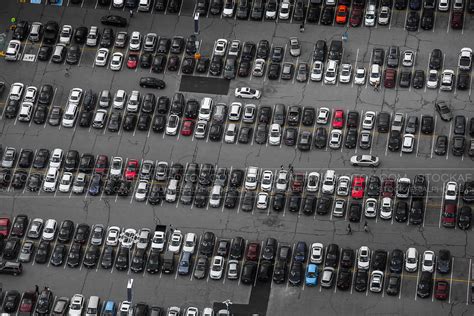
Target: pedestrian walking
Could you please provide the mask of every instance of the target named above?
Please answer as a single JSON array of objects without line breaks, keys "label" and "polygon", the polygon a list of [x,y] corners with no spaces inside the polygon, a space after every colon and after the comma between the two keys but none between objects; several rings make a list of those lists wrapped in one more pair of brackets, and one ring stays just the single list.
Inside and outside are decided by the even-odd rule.
[{"label": "pedestrian walking", "polygon": [[365,232],[368,232],[368,225],[367,221],[365,221],[364,226],[363,228]]},{"label": "pedestrian walking", "polygon": [[39,286],[37,285],[35,285],[35,293],[38,294],[39,292]]},{"label": "pedestrian walking", "polygon": [[304,27],[305,29],[304,24],[303,22],[300,26],[300,32],[303,33],[304,31]]},{"label": "pedestrian walking", "polygon": [[352,232],[351,226],[352,225],[348,224],[347,229],[347,231],[349,235],[353,233]]},{"label": "pedestrian walking", "polygon": [[379,91],[379,87],[380,83],[378,82],[376,82],[374,86],[374,91],[378,92]]},{"label": "pedestrian walking", "polygon": [[133,16],[133,12],[132,8],[129,12],[130,18],[134,17]]}]

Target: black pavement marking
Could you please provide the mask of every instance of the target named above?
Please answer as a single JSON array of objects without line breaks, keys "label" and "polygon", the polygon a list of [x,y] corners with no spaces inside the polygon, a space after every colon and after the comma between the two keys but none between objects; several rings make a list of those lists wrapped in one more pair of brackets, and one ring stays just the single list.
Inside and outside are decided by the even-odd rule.
[{"label": "black pavement marking", "polygon": [[[229,309],[232,315],[239,316],[248,316],[254,314],[262,315],[266,315],[267,311],[270,293],[272,280],[268,280],[270,281],[264,283],[257,281],[256,285],[252,287],[249,304],[233,304],[229,305]],[[220,302],[216,302],[213,306],[214,311],[217,312],[222,309],[226,310],[226,305]]]},{"label": "black pavement marking", "polygon": [[210,94],[227,95],[229,90],[230,81],[226,79],[216,78],[211,78],[199,76],[188,76],[182,75],[179,91],[184,92],[193,92],[197,93]]}]

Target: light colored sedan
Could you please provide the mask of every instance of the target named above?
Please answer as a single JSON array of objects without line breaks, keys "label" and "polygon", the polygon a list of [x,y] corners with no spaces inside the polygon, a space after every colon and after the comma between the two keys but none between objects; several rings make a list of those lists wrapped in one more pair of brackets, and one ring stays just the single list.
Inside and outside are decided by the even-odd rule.
[{"label": "light colored sedan", "polygon": [[366,81],[366,69],[363,67],[358,67],[356,70],[354,78],[354,83],[358,85],[364,85]]},{"label": "light colored sedan", "polygon": [[362,128],[366,130],[370,130],[373,129],[375,122],[376,113],[372,111],[367,111],[366,113],[365,111],[364,117],[362,123]]},{"label": "light colored sedan", "polygon": [[254,66],[252,71],[252,75],[256,77],[262,77],[265,73],[265,60],[260,58],[255,60]]},{"label": "light colored sedan", "polygon": [[123,53],[117,52],[113,54],[110,63],[110,69],[114,71],[118,71],[121,70],[123,62],[124,57]]},{"label": "light colored sedan", "polygon": [[352,73],[352,65],[347,63],[343,64],[342,64],[339,76],[339,82],[342,83],[348,83],[351,81]]},{"label": "light colored sedan", "polygon": [[227,278],[230,280],[235,280],[239,278],[239,261],[237,260],[230,260],[228,261]]},{"label": "light colored sedan", "polygon": [[215,256],[212,261],[212,262],[209,275],[211,279],[216,280],[222,279],[221,278],[223,273],[224,267],[224,258],[221,256]]},{"label": "light colored sedan", "polygon": [[97,54],[95,60],[95,65],[98,66],[103,67],[107,64],[109,56],[109,49],[105,48],[100,48],[97,52]]},{"label": "light colored sedan", "polygon": [[113,246],[117,246],[120,238],[121,232],[121,231],[120,227],[116,226],[112,226],[108,228],[106,239],[106,245]]},{"label": "light colored sedan", "polygon": [[205,138],[207,129],[207,126],[208,122],[204,120],[201,120],[197,122],[194,132],[194,137],[198,139],[202,139]]},{"label": "light colored sedan", "polygon": [[311,73],[310,77],[311,81],[316,81],[318,82],[322,80],[324,71],[324,64],[320,61],[315,61],[312,66]]},{"label": "light colored sedan", "polygon": [[141,180],[138,185],[137,189],[135,193],[135,200],[141,202],[145,201],[148,192],[149,184],[147,180]]},{"label": "light colored sedan", "polygon": [[369,167],[375,167],[379,166],[380,162],[378,157],[370,155],[353,155],[350,160],[352,165],[354,166]]},{"label": "light colored sedan", "polygon": [[365,217],[370,218],[375,218],[377,214],[377,200],[373,198],[366,199],[364,212]]},{"label": "light colored sedan", "polygon": [[73,181],[73,176],[71,172],[64,172],[60,181],[59,186],[59,191],[63,193],[66,193],[70,191]]},{"label": "light colored sedan", "polygon": [[371,292],[378,293],[382,291],[383,289],[383,284],[384,274],[382,271],[376,270],[371,273],[370,281],[370,285],[369,288]]}]

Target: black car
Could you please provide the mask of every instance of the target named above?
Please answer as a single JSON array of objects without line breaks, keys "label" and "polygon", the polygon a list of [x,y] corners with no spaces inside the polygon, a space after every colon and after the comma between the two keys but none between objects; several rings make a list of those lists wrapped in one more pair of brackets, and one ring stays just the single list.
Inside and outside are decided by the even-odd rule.
[{"label": "black car", "polygon": [[421,28],[425,30],[430,30],[433,28],[435,17],[434,9],[424,9],[422,13],[421,20]]},{"label": "black car", "polygon": [[288,206],[288,210],[291,212],[298,212],[300,208],[301,202],[301,194],[296,192],[295,192],[290,195]]},{"label": "black car", "polygon": [[239,260],[242,258],[245,244],[245,240],[241,237],[235,237],[232,242],[232,244],[230,248],[230,258],[235,260]]},{"label": "black car", "polygon": [[185,41],[183,37],[179,36],[176,36],[172,38],[170,48],[170,52],[173,54],[181,54],[183,51],[185,45]]},{"label": "black car", "polygon": [[50,242],[42,240],[39,244],[37,249],[35,259],[35,263],[41,264],[45,264],[47,261],[48,260],[51,249],[51,247]]},{"label": "black car", "polygon": [[278,260],[275,266],[273,276],[273,280],[276,284],[280,284],[284,282],[285,282],[288,268],[287,265],[286,261],[282,260]]},{"label": "black car", "polygon": [[314,108],[310,108],[306,107],[303,109],[302,120],[302,124],[305,126],[313,126],[314,124],[316,113],[315,109]]},{"label": "black car", "polygon": [[255,135],[255,143],[260,144],[265,144],[267,140],[268,131],[268,127],[267,124],[258,124],[257,127]]},{"label": "black car", "polygon": [[15,290],[10,290],[5,293],[5,295],[3,301],[3,312],[6,313],[10,313],[15,314],[17,310],[20,303],[21,296],[19,292]]},{"label": "black car", "polygon": [[462,156],[464,153],[465,149],[465,145],[466,141],[465,142],[465,137],[460,135],[457,135],[453,137],[451,142],[452,146],[451,147],[451,151],[454,156]]},{"label": "black car", "polygon": [[293,127],[289,127],[285,129],[283,135],[283,141],[286,146],[295,146],[296,142],[297,144],[298,134],[298,129]]},{"label": "black car", "polygon": [[397,203],[394,210],[394,216],[396,221],[399,222],[405,222],[408,218],[408,204],[404,201],[397,201]]},{"label": "black car", "polygon": [[378,249],[380,250],[375,250],[372,255],[371,266],[372,270],[376,270],[385,271],[387,260],[387,252],[384,250],[382,250]]},{"label": "black car", "polygon": [[239,19],[248,19],[249,15],[250,7],[249,1],[247,0],[241,0],[236,6],[236,18]]},{"label": "black car", "polygon": [[23,189],[25,185],[26,181],[28,177],[28,173],[26,171],[22,170],[16,170],[14,174],[11,182],[11,186],[15,189]]},{"label": "black car", "polygon": [[146,113],[141,113],[138,119],[137,128],[137,129],[141,131],[148,131],[151,121],[151,115]]},{"label": "black car", "polygon": [[105,28],[102,33],[102,34],[99,45],[100,45],[100,47],[110,48],[114,42],[114,33],[112,29],[110,28]]},{"label": "black car", "polygon": [[389,274],[387,283],[386,287],[386,291],[387,295],[389,295],[394,296],[399,294],[401,283],[401,278],[399,274]]},{"label": "black car", "polygon": [[314,146],[319,149],[325,148],[327,144],[327,140],[328,136],[327,131],[324,127],[318,127],[316,130],[314,138]]},{"label": "black car", "polygon": [[23,149],[20,154],[18,160],[18,167],[23,168],[28,168],[31,166],[34,155],[34,153],[32,150],[28,149]]},{"label": "black car", "polygon": [[362,205],[359,203],[352,202],[349,207],[349,213],[348,211],[349,217],[349,221],[354,222],[360,222],[362,210]]},{"label": "black car", "polygon": [[127,19],[124,18],[120,16],[114,15],[107,15],[109,16],[104,16],[101,18],[101,22],[103,25],[119,27],[126,27],[127,25]]},{"label": "black car", "polygon": [[239,64],[238,68],[237,73],[239,77],[248,77],[251,69],[251,65],[250,61],[243,61]]},{"label": "black car", "polygon": [[334,7],[330,6],[324,6],[323,10],[322,10],[320,22],[323,25],[329,25],[333,23],[335,12]]},{"label": "black car", "polygon": [[423,221],[424,204],[423,199],[419,198],[413,198],[411,204],[409,212],[409,223],[413,225],[421,225]]},{"label": "black car", "polygon": [[309,131],[302,131],[299,136],[297,146],[300,151],[309,151],[311,147],[312,143],[312,133]]},{"label": "black car", "polygon": [[207,14],[209,7],[209,0],[197,0],[196,2],[195,13],[199,13],[201,16],[205,16]]},{"label": "black car", "polygon": [[430,55],[429,66],[430,69],[439,70],[441,69],[443,65],[443,61],[444,57],[442,51],[439,49],[434,49],[431,53]]},{"label": "black car", "polygon": [[339,246],[336,244],[329,244],[326,249],[324,266],[327,267],[337,268],[339,261],[339,254],[340,256]]},{"label": "black car", "polygon": [[460,90],[465,90],[469,89],[470,85],[470,74],[467,72],[461,71],[463,72],[459,72],[457,80],[457,89]]},{"label": "black car", "polygon": [[170,106],[170,101],[169,97],[165,96],[162,96],[158,98],[157,111],[160,114],[167,114],[169,110]]},{"label": "black car", "polygon": [[461,115],[457,115],[454,119],[454,134],[457,135],[465,135],[466,125],[466,120],[465,116]]},{"label": "black car", "polygon": [[202,57],[197,61],[196,68],[196,72],[199,73],[206,73],[208,70],[210,62],[209,58]]},{"label": "black car", "polygon": [[74,241],[75,242],[80,244],[84,244],[88,241],[90,232],[90,228],[89,225],[85,224],[79,224],[75,232]]},{"label": "black car", "polygon": [[134,113],[127,113],[127,114],[124,119],[123,128],[123,130],[128,131],[133,131],[135,128],[138,118],[136,114]]},{"label": "black car", "polygon": [[222,125],[220,124],[219,124],[216,123],[212,124],[209,130],[209,139],[212,141],[220,141],[222,137],[224,129]]},{"label": "black car", "polygon": [[62,116],[62,108],[59,106],[54,106],[51,110],[48,120],[49,125],[53,126],[57,126],[60,124]]},{"label": "black car", "polygon": [[11,173],[12,173],[10,169],[4,169],[0,171],[0,188],[7,188],[11,180]]},{"label": "black car", "polygon": [[140,87],[149,88],[160,89],[164,89],[166,85],[164,81],[160,79],[152,77],[141,77],[139,83]]},{"label": "black car", "polygon": [[212,232],[205,232],[203,235],[200,243],[199,252],[202,255],[209,257],[213,254],[214,247],[216,240],[215,234]]},{"label": "black car", "polygon": [[256,272],[257,274],[257,263],[252,261],[246,261],[243,266],[242,269],[241,278],[241,282],[244,284],[253,284],[255,280]]},{"label": "black car", "polygon": [[303,207],[303,213],[306,215],[310,215],[314,214],[316,207],[317,203],[317,199],[316,195],[312,194],[307,194],[304,200]]},{"label": "black car", "polygon": [[27,215],[17,215],[13,224],[12,227],[10,234],[12,236],[19,237],[23,237],[28,226],[29,221]]},{"label": "black car", "polygon": [[281,63],[285,54],[285,48],[281,46],[274,46],[271,51],[271,61],[274,63]]},{"label": "black car", "polygon": [[74,34],[74,40],[76,44],[80,44],[81,45],[85,43],[86,41],[88,31],[87,27],[82,26],[77,28],[76,27]]},{"label": "black car", "polygon": [[61,224],[58,231],[58,236],[57,238],[59,242],[63,243],[67,243],[72,239],[74,231],[74,223],[70,220],[64,220]]},{"label": "black car", "polygon": [[400,10],[405,10],[407,8],[408,4],[408,0],[395,0],[395,1],[394,5],[395,9]]},{"label": "black car", "polygon": [[147,260],[147,256],[146,249],[136,249],[133,255],[132,260],[130,266],[130,270],[135,273],[139,273],[143,271],[145,267]]},{"label": "black car", "polygon": [[158,273],[160,265],[160,251],[157,249],[152,249],[149,254],[146,269],[148,273],[153,274]]},{"label": "black car", "polygon": [[191,57],[185,57],[183,60],[183,62],[181,68],[182,73],[187,74],[192,74],[194,71],[195,66],[196,62],[195,63],[195,58]]},{"label": "black car", "polygon": [[349,128],[349,129],[346,134],[345,143],[344,141],[344,146],[349,149],[355,148],[357,144],[358,134],[358,132],[356,128]]},{"label": "black car", "polygon": [[153,120],[152,128],[154,132],[160,132],[160,133],[164,131],[166,124],[166,116],[164,115],[156,115]]},{"label": "black car", "polygon": [[20,104],[19,100],[13,100],[9,99],[7,102],[7,104],[5,110],[4,110],[6,119],[7,118],[10,119],[16,118],[20,108]]},{"label": "black car", "polygon": [[225,198],[224,203],[225,208],[230,209],[232,209],[236,207],[239,197],[239,192],[234,189],[231,189],[227,194]]},{"label": "black car", "polygon": [[411,78],[412,74],[411,71],[401,71],[400,73],[399,82],[399,86],[402,88],[409,88],[411,83]]},{"label": "black car", "polygon": [[3,258],[7,260],[15,260],[17,257],[20,250],[21,243],[19,238],[15,237],[11,237],[6,240],[6,241],[3,248]]},{"label": "black car", "polygon": [[300,285],[302,281],[303,275],[303,264],[300,262],[296,261],[292,263],[289,273],[288,278],[288,280],[290,285],[295,286]]},{"label": "black car", "polygon": [[128,270],[129,266],[130,254],[130,248],[120,247],[118,252],[116,261],[115,262],[115,268],[120,271]]},{"label": "black car", "polygon": [[212,58],[209,69],[209,73],[214,76],[220,76],[222,72],[223,66],[223,57],[221,56],[214,55]]},{"label": "black car", "polygon": [[[28,179],[27,186],[27,187],[30,192],[37,192],[41,188],[42,182],[42,175],[35,173],[33,175],[32,173]],[[1,177],[1,173],[0,175]]]},{"label": "black car", "polygon": [[320,215],[324,215],[328,214],[331,208],[333,200],[332,197],[328,196],[322,196],[319,200],[317,206],[316,213]]},{"label": "black car", "polygon": [[163,72],[165,68],[167,63],[167,59],[166,55],[160,54],[158,54],[153,57],[152,66],[152,71],[156,73],[161,73]]},{"label": "black car", "polygon": [[432,134],[434,130],[434,120],[433,116],[425,115],[422,116],[421,125],[421,132],[425,134]]},{"label": "black car", "polygon": [[470,206],[465,205],[460,208],[460,209],[458,213],[458,226],[460,229],[467,230],[471,227],[472,215],[472,210]]},{"label": "black car", "polygon": [[122,113],[118,112],[113,112],[110,116],[107,126],[108,131],[112,132],[116,132],[119,131],[122,121]]},{"label": "black car", "polygon": [[37,304],[36,302],[35,309],[35,314],[44,315],[46,315],[50,314],[52,305],[54,300],[54,297],[52,293],[49,289],[50,288],[44,288],[46,289],[42,290],[38,297]]},{"label": "black car", "polygon": [[197,39],[195,35],[192,35],[187,38],[185,46],[185,50],[186,54],[190,55],[194,55],[197,51],[197,48],[196,43]]},{"label": "black car", "polygon": [[279,63],[271,62],[268,68],[268,73],[267,75],[269,80],[276,80],[279,78],[281,69],[281,65]]},{"label": "black car", "polygon": [[51,45],[56,43],[59,33],[59,25],[57,22],[53,21],[49,21],[45,24],[43,36],[43,41],[45,44],[49,44]]},{"label": "black car", "polygon": [[418,30],[418,28],[420,17],[419,12],[415,11],[409,11],[406,21],[405,29],[408,31],[410,31],[414,32]]},{"label": "black car", "polygon": [[67,250],[65,245],[63,244],[56,244],[53,250],[50,260],[51,265],[56,266],[61,266],[65,261],[67,254]]},{"label": "black car", "polygon": [[350,269],[353,267],[355,258],[355,253],[353,249],[348,248],[344,248],[341,253],[341,255],[340,264],[342,268]]},{"label": "black car", "polygon": [[451,265],[452,257],[450,251],[446,249],[441,249],[438,254],[436,268],[439,273],[444,274],[450,273],[451,269]]},{"label": "black car", "polygon": [[257,46],[256,54],[256,58],[267,59],[269,55],[270,49],[270,45],[268,41],[266,40],[260,40]]},{"label": "black car", "polygon": [[46,105],[50,105],[52,101],[54,93],[54,89],[53,89],[52,85],[48,84],[43,84],[41,88],[38,95],[38,104]]},{"label": "black car", "polygon": [[393,249],[390,256],[389,269],[391,273],[396,273],[401,274],[403,269],[404,261],[404,256],[403,252],[399,249]]},{"label": "black car", "polygon": [[255,192],[251,191],[245,191],[245,192],[242,199],[241,210],[247,212],[251,212],[253,209],[255,202]]},{"label": "black car", "polygon": [[417,288],[417,296],[421,298],[425,298],[431,296],[432,289],[433,283],[433,276],[431,272],[426,271],[422,271],[419,280]]},{"label": "black car", "polygon": [[79,115],[79,126],[82,127],[90,127],[92,122],[93,116],[94,113],[91,111],[81,111]]},{"label": "black car", "polygon": [[33,120],[34,123],[40,125],[44,124],[46,120],[48,113],[48,108],[45,106],[37,106],[37,107],[34,113]]},{"label": "black car", "polygon": [[113,246],[106,245],[103,252],[101,259],[101,263],[100,264],[103,269],[108,269],[112,268],[114,262],[115,256],[115,250]]},{"label": "black car", "polygon": [[310,23],[318,23],[321,13],[321,6],[315,4],[311,4],[310,2],[310,5],[308,9],[308,13],[306,19],[307,22]]},{"label": "black car", "polygon": [[140,66],[141,68],[146,69],[150,68],[152,64],[152,61],[153,57],[151,53],[144,53],[140,55],[140,62],[139,60]]},{"label": "black car", "polygon": [[28,21],[25,21],[23,20],[16,23],[16,28],[15,28],[13,33],[12,38],[16,40],[23,41],[26,39],[29,33],[30,26]]},{"label": "black car", "polygon": [[273,266],[272,262],[266,260],[262,260],[259,265],[258,270],[257,277],[258,281],[263,282],[267,282],[272,279],[273,267]]},{"label": "black car", "polygon": [[223,6],[223,0],[211,0],[210,6],[210,10],[209,12],[213,15],[217,15],[221,14],[221,13]]},{"label": "black car", "polygon": [[64,161],[64,171],[70,172],[74,172],[77,168],[79,163],[79,152],[75,150],[70,150],[66,153]]},{"label": "black car", "polygon": [[315,43],[312,58],[313,58],[313,62],[315,61],[319,61],[324,62],[326,58],[327,52],[327,46],[326,41],[322,40],[319,40]]},{"label": "black car", "polygon": [[286,195],[283,193],[279,193],[281,192],[277,193],[273,196],[272,207],[272,209],[275,211],[280,211],[284,209],[286,202]]},{"label": "black car", "polygon": [[253,128],[249,126],[244,126],[242,127],[241,127],[238,139],[238,142],[242,144],[248,144],[250,141],[252,137],[253,132]]},{"label": "black car", "polygon": [[344,291],[349,289],[351,285],[352,278],[352,274],[351,270],[344,268],[343,268],[339,270],[339,271],[337,279],[337,288]]},{"label": "black car", "polygon": [[43,149],[39,149],[38,152],[37,152],[33,162],[33,168],[37,169],[41,169],[45,168],[49,161],[50,155],[50,151],[47,149],[41,148]]},{"label": "black car", "polygon": [[364,292],[367,290],[368,278],[368,271],[366,270],[358,269],[355,276],[354,287],[354,289],[358,292]]},{"label": "black car", "polygon": [[262,20],[263,18],[264,12],[264,8],[265,4],[263,0],[254,0],[250,15],[250,19],[253,20]]},{"label": "black car", "polygon": [[170,0],[168,3],[168,12],[171,13],[178,13],[180,10],[182,4],[182,0]]},{"label": "black car", "polygon": [[413,77],[412,84],[413,88],[417,89],[421,89],[424,87],[425,81],[425,72],[422,70],[416,70]]},{"label": "black car", "polygon": [[394,130],[390,132],[390,134],[388,142],[388,149],[393,152],[398,151],[400,150],[402,142],[402,137],[400,131]]}]

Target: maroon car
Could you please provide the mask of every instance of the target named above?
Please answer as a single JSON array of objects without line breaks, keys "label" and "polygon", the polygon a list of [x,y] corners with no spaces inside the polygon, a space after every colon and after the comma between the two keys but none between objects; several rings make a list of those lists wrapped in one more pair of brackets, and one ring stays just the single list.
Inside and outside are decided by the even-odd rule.
[{"label": "maroon car", "polygon": [[362,9],[354,7],[351,12],[350,18],[349,20],[350,26],[355,27],[360,26],[360,25],[362,21]]},{"label": "maroon car", "polygon": [[253,261],[258,261],[259,254],[260,250],[260,243],[256,242],[252,242],[248,244],[246,254],[246,260]]},{"label": "maroon car", "polygon": [[105,155],[99,155],[97,158],[97,160],[95,166],[95,173],[102,174],[106,174],[108,170],[108,157]]}]

